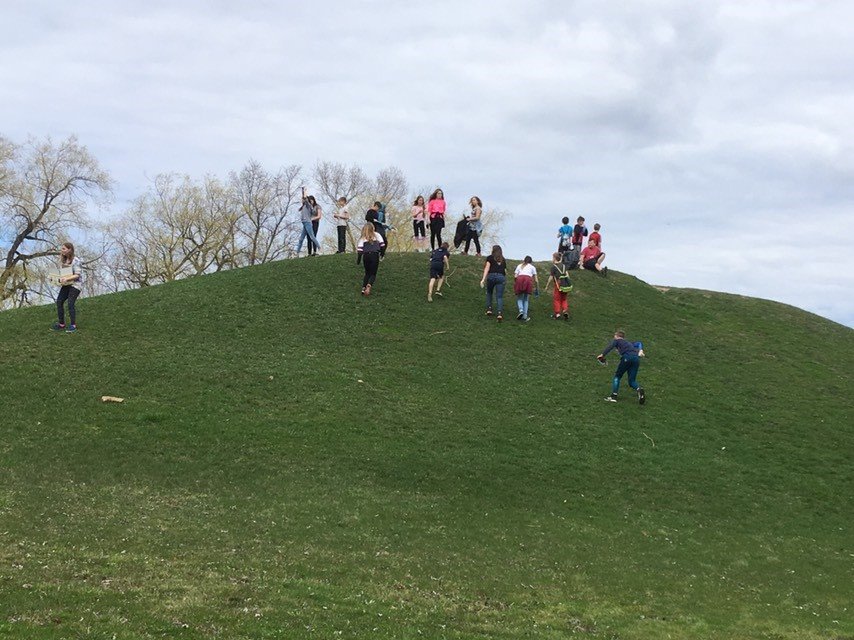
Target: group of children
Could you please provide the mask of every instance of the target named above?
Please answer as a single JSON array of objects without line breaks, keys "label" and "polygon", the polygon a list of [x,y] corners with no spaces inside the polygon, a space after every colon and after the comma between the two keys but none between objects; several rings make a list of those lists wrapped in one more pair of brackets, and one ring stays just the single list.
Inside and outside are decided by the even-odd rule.
[{"label": "group of children", "polygon": [[559,243],[557,253],[561,255],[561,260],[569,269],[582,268],[597,272],[601,275],[607,275],[608,268],[603,265],[605,255],[602,250],[602,238],[600,233],[601,225],[597,223],[594,226],[594,231],[589,236],[586,247],[582,248],[584,238],[588,237],[588,230],[585,224],[585,217],[579,216],[574,226],[569,225],[569,217],[563,217],[561,226],[558,231]]},{"label": "group of children", "polygon": [[[589,237],[587,247],[581,248],[584,238],[589,236],[583,216],[579,217],[575,226],[569,226],[569,217],[564,217],[558,233],[559,241],[558,251],[554,253],[546,290],[553,288],[553,318],[569,320],[569,295],[573,286],[567,270],[581,268],[607,275],[607,267],[602,266],[605,255],[602,251],[601,225],[597,223]],[[426,223],[429,219],[431,245],[427,302],[433,302],[434,296],[443,297],[442,289],[449,266],[449,243],[442,240],[446,208],[442,190],[436,189],[425,208],[423,196],[418,196],[412,206],[413,231],[417,250],[426,250]],[[393,228],[386,222],[384,205],[377,200],[367,212],[356,249],[357,263],[364,266],[361,294],[370,297],[387,244],[386,232]],[[61,246],[58,283],[60,288],[56,303],[58,319],[51,329],[70,333],[77,330],[75,302],[82,288],[83,274],[81,260],[75,256],[73,243],[67,242]],[[624,332],[617,331],[613,340],[597,358],[603,364],[608,353],[616,348],[621,358],[612,381],[612,393],[605,400],[616,402],[622,376],[627,374],[629,386],[636,391],[640,405],[645,403],[645,393],[636,380],[640,357],[644,356],[643,343],[626,341]],[[499,323],[503,320],[503,299],[507,275],[507,264],[500,246],[495,244],[485,260],[480,285],[485,291],[487,317],[494,316]],[[530,255],[515,267],[513,288],[517,304],[517,321],[529,322],[530,297],[539,295],[540,285],[537,270]],[[302,229],[297,248],[298,255],[305,240],[309,240],[309,255],[316,254],[320,246],[316,236],[316,223],[321,216],[320,208],[313,196],[307,196],[303,188],[300,215]],[[472,215],[465,218],[468,231],[463,253],[467,253],[472,241],[480,257],[482,202],[474,195],[470,201]],[[339,208],[334,217],[338,228],[338,254],[346,251],[346,226],[351,222],[345,199],[339,198]],[[67,302],[70,323],[66,325],[64,307]]]}]

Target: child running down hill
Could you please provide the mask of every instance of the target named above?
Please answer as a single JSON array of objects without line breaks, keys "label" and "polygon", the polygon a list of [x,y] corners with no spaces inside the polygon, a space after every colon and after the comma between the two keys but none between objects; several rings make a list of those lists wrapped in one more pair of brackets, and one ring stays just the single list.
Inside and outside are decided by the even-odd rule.
[{"label": "child running down hill", "polygon": [[614,333],[612,342],[607,346],[597,358],[601,364],[605,364],[605,357],[611,350],[616,349],[620,355],[620,360],[612,380],[612,393],[604,400],[616,403],[622,376],[628,373],[628,385],[636,391],[639,404],[643,405],[645,401],[645,390],[637,383],[636,379],[640,364],[640,357],[644,356],[643,344],[639,342],[630,342],[625,339],[625,333],[619,330]]}]

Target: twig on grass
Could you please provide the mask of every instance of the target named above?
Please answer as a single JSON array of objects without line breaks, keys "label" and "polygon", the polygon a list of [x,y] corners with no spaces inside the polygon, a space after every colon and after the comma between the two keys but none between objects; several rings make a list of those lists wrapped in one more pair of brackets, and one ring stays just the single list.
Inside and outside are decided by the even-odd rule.
[{"label": "twig on grass", "polygon": [[654,447],[656,446],[654,440],[644,432],[642,432],[643,435],[648,439],[649,439],[652,444],[653,448]]},{"label": "twig on grass", "polygon": [[448,332],[447,330],[443,330],[441,331],[436,331],[429,334],[431,336],[436,335],[449,333]]}]

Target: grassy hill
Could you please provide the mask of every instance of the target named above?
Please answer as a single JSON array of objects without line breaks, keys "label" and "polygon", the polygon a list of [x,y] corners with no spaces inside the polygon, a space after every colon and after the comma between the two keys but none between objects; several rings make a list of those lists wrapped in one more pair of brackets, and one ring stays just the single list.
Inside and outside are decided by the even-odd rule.
[{"label": "grassy hill", "polygon": [[[737,296],[671,289],[665,293],[625,274],[578,274],[569,323],[548,319],[550,296],[536,299],[530,324],[485,318],[477,259],[455,256],[446,298],[427,305],[425,256],[388,255],[371,298],[358,295],[361,273],[348,255],[288,261],[81,301],[77,335],[50,333],[53,311],[49,306],[0,314],[0,637],[21,638],[768,638],[783,639],[854,638],[854,407],[852,392],[853,331],[789,306]],[[601,368],[594,359],[618,325],[646,346],[640,377],[649,399],[641,408],[625,390],[618,404],[603,403],[616,359]],[[103,394],[126,397],[122,405],[100,403]]]}]

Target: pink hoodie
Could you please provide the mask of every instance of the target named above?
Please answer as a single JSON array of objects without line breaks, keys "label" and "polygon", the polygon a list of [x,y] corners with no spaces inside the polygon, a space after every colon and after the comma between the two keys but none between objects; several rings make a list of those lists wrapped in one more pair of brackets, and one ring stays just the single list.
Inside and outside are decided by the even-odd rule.
[{"label": "pink hoodie", "polygon": [[427,209],[431,219],[437,217],[444,217],[445,212],[446,208],[446,204],[444,199],[435,199],[429,201]]}]

